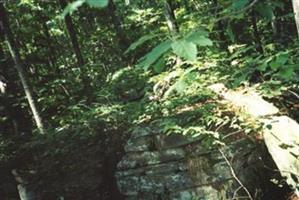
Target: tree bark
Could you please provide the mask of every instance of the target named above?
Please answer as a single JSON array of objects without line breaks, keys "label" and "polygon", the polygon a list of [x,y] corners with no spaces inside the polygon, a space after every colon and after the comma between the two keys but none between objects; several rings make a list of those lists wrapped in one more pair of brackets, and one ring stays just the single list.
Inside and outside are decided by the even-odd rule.
[{"label": "tree bark", "polygon": [[262,44],[260,36],[257,25],[257,21],[256,16],[253,10],[251,13],[251,20],[253,28],[253,34],[255,42],[256,48],[257,51],[262,54],[264,53]]},{"label": "tree bark", "polygon": [[179,29],[178,25],[176,21],[175,15],[172,5],[171,0],[164,0],[164,13],[166,20],[168,28],[172,36],[174,36],[178,34],[179,33]]},{"label": "tree bark", "polygon": [[54,47],[53,49],[51,37],[49,31],[49,29],[46,23],[46,19],[43,17],[41,17],[42,23],[41,21],[43,30],[46,40],[49,54],[49,59],[51,66],[55,67],[56,64],[55,59],[56,61],[55,56],[56,58]]},{"label": "tree bark", "polygon": [[[221,48],[228,50],[227,49],[227,45],[228,47],[227,40],[225,34],[225,30],[224,25],[222,20],[218,20],[220,21],[217,21],[216,26],[218,30],[216,31],[219,32],[219,38],[220,42],[219,43]],[[216,18],[217,18],[221,17],[219,15],[219,8],[220,8],[218,0],[212,0],[213,5],[211,6],[215,7],[215,14]]]},{"label": "tree bark", "polygon": [[[1,38],[0,40],[0,64],[3,62],[5,57],[4,54],[3,45],[2,47]],[[0,71],[1,73],[1,69]]]},{"label": "tree bark", "polygon": [[[71,16],[68,13],[65,17],[65,22],[71,41],[77,60],[77,62],[79,66],[83,66],[85,63],[80,48],[80,46],[78,41],[77,34],[75,30]],[[87,102],[88,104],[92,102],[94,98],[94,96],[92,92],[92,87],[90,83],[91,82],[89,78],[85,75],[84,74],[80,74],[81,79],[82,77],[82,82],[84,89],[83,88],[86,98],[87,96]],[[67,2],[64,0],[59,0],[61,8],[63,9],[67,6]]]},{"label": "tree bark", "polygon": [[[79,66],[83,66],[85,64],[81,51],[78,40],[76,32],[74,28],[73,22],[71,17],[68,13],[65,17],[65,21],[66,27],[70,37],[74,52],[76,56],[77,60]],[[59,0],[61,8],[63,9],[67,6],[67,2],[64,0]]]},{"label": "tree bark", "polygon": [[12,35],[9,25],[7,14],[4,6],[3,3],[0,3],[0,26],[6,40],[7,45],[15,65],[14,65],[17,71],[21,81],[26,97],[30,107],[36,124],[38,129],[41,134],[45,134],[45,130],[39,112],[37,108],[30,88],[27,81],[27,78],[23,69],[23,65],[18,51],[15,45],[15,42]]},{"label": "tree bark", "polygon": [[299,1],[297,0],[292,0],[292,3],[295,16],[295,23],[296,23],[298,38],[299,36]]}]

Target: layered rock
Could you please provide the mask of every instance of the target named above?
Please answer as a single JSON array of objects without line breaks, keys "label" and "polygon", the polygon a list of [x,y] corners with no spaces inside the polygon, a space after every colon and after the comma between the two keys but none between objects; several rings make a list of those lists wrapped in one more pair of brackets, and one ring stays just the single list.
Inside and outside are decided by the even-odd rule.
[{"label": "layered rock", "polygon": [[131,200],[157,200],[161,199],[188,200],[194,199],[217,200],[231,199],[278,200],[285,198],[285,194],[291,191],[285,184],[284,189],[280,189],[281,176],[286,177],[286,182],[293,187],[293,191],[297,192],[298,180],[298,152],[299,124],[287,117],[274,117],[278,109],[261,98],[256,92],[229,91],[222,85],[217,84],[210,88],[224,98],[227,103],[233,105],[236,114],[244,113],[255,120],[266,125],[261,131],[264,140],[252,138],[241,132],[228,133],[231,131],[221,129],[221,136],[225,139],[226,147],[221,149],[214,148],[206,149],[202,144],[203,137],[195,137],[175,134],[165,135],[156,126],[149,124],[136,127],[125,148],[126,154],[118,165],[116,175],[120,192]]},{"label": "layered rock", "polygon": [[[126,154],[118,165],[118,170],[116,174],[119,189],[121,193],[127,196],[127,199],[142,199],[146,200],[167,199],[191,199],[194,197],[201,199],[232,199],[233,196],[246,195],[235,181],[231,174],[231,168],[218,149],[208,149],[203,147],[202,143],[202,138],[174,134],[166,135],[156,130],[149,125],[137,127],[133,133],[125,148]],[[247,161],[249,157],[252,157],[252,153],[261,153],[252,149],[256,146],[249,140],[243,139],[233,143],[230,146],[223,150],[228,159],[231,159],[233,154],[241,157],[243,161],[231,161],[238,174],[244,174],[241,179],[247,182],[255,182],[254,176],[251,175],[261,170],[252,167]],[[255,191],[262,190],[254,183],[253,187],[248,187]],[[238,187],[240,191],[236,193]]]}]

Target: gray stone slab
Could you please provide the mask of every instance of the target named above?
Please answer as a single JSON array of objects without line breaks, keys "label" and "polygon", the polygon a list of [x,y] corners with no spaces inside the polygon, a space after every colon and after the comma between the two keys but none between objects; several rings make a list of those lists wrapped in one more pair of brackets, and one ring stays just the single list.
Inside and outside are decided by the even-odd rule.
[{"label": "gray stone slab", "polygon": [[262,121],[265,123],[264,134],[263,134],[266,145],[272,157],[281,173],[282,176],[286,177],[287,183],[295,189],[297,194],[299,195],[299,181],[298,183],[299,175],[299,126],[296,121],[293,120],[288,117],[284,116],[274,117],[271,119],[266,119]]}]

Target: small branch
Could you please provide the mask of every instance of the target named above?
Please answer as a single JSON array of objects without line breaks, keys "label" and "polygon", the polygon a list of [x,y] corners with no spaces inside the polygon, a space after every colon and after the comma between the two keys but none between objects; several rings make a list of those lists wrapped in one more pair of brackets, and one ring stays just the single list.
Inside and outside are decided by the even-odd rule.
[{"label": "small branch", "polygon": [[239,186],[234,192],[232,200],[233,198],[233,200],[236,199],[237,199],[237,194],[240,189],[242,189],[242,186]]},{"label": "small branch", "polygon": [[240,180],[237,176],[230,162],[226,156],[225,156],[224,152],[220,149],[218,149],[222,156],[225,160],[230,169],[232,175],[235,180],[237,181],[241,188],[243,188],[246,193],[247,194],[249,199],[252,200],[254,200],[249,191],[248,190]]},{"label": "small branch", "polygon": [[298,99],[299,99],[299,95],[293,91],[292,90],[288,90],[288,92],[292,94]]},{"label": "small branch", "polygon": [[222,138],[223,140],[227,138],[236,134],[238,134],[242,132],[243,131],[245,130],[242,129],[240,130],[238,130],[233,132],[226,135]]}]

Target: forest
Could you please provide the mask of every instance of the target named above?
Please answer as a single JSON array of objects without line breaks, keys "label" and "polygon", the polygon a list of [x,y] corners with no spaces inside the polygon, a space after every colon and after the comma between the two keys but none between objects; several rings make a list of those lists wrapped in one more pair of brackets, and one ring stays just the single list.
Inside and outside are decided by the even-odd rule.
[{"label": "forest", "polygon": [[299,200],[299,124],[299,23],[299,0],[73,0],[0,0],[0,200],[245,200]]}]

